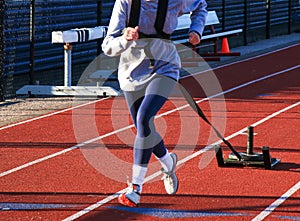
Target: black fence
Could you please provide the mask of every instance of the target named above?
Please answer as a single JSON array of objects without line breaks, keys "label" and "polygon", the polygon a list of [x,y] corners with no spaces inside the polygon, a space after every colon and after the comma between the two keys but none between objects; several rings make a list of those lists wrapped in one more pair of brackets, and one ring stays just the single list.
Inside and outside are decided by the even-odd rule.
[{"label": "black fence", "polygon": [[[83,0],[85,1],[73,0],[0,0],[1,8],[1,31],[0,36],[1,40],[0,45],[1,52],[0,61],[0,99],[15,97],[15,91],[24,84],[35,84],[37,80],[42,84],[62,85],[63,81],[63,46],[59,44],[51,44],[51,35],[52,31],[68,30],[74,28],[80,28],[84,27],[88,28],[103,25],[108,25],[114,2],[114,0]],[[220,20],[220,25],[216,27],[216,31],[228,30],[242,28],[244,32],[234,46],[243,45],[256,41],[260,39],[269,38],[276,35],[289,34],[299,28],[299,20],[300,8],[298,0],[207,0],[209,6],[208,10],[216,10]],[[100,48],[101,41],[93,41],[82,44],[73,44],[72,56],[73,64],[78,72],[82,71],[80,64],[83,67],[95,58],[100,52]],[[73,82],[77,80],[75,75]]]},{"label": "black fence", "polygon": [[[0,58],[0,101],[3,101],[4,99],[3,83],[4,67],[4,9],[2,6],[0,9],[0,53],[1,51]],[[4,5],[4,4],[3,0],[0,0],[0,5]]]}]

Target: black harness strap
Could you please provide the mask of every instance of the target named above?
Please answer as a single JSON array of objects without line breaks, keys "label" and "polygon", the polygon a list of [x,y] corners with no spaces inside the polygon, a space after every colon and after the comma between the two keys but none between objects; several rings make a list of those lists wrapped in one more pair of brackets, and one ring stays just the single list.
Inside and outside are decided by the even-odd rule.
[{"label": "black harness strap", "polygon": [[165,20],[167,12],[168,4],[168,0],[159,0],[155,23],[154,26],[157,32],[157,34],[162,36],[166,33],[163,32],[163,28],[165,23]]},{"label": "black harness strap", "polygon": [[133,27],[133,28],[137,26],[138,26],[140,14],[141,0],[132,0],[132,2],[131,7],[129,20],[128,27]]},{"label": "black harness strap", "polygon": [[[157,35],[148,35],[141,33],[140,32],[140,37],[143,38],[158,38],[169,39],[170,35],[163,32],[163,27],[164,25],[167,12],[168,4],[168,0],[159,0],[158,2],[158,6],[157,10],[155,23],[154,26],[157,33]],[[134,27],[138,26],[139,22],[140,15],[141,1],[142,0],[132,0],[132,2],[130,12],[128,27]]]}]

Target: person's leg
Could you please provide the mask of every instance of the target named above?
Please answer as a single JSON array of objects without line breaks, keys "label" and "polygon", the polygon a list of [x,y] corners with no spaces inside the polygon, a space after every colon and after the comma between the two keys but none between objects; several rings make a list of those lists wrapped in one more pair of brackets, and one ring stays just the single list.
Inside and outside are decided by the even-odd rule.
[{"label": "person's leg", "polygon": [[[144,96],[145,90],[140,90],[138,91],[133,91],[128,92],[124,91],[124,94],[127,104],[129,110],[133,121],[136,127],[137,118],[137,114],[140,106],[144,98]],[[129,187],[130,187],[126,192],[120,195],[119,195],[118,199],[120,203],[127,206],[134,207],[138,204],[140,200],[141,188],[139,185],[132,182]],[[133,174],[137,174],[146,173],[146,170],[142,170],[138,171],[138,169],[133,165],[132,169],[133,173]],[[132,176],[136,176],[138,175],[134,175]]]},{"label": "person's leg", "polygon": [[[131,116],[137,129],[137,134],[134,147],[139,150],[135,150],[135,162],[138,164],[142,164],[147,165],[152,153],[158,158],[164,157],[167,151],[164,144],[163,140],[160,135],[156,132],[154,124],[154,118],[156,114],[164,104],[176,83],[174,80],[167,77],[157,77],[146,86],[145,90],[130,92],[124,92],[125,96]],[[148,139],[144,139],[147,137]]]},{"label": "person's leg", "polygon": [[[133,172],[132,183],[137,184],[142,188],[142,184],[146,173],[148,164],[151,157],[153,151],[157,157],[162,157],[166,155],[167,151],[164,145],[163,141],[158,133],[156,132],[154,122],[154,118],[156,114],[163,105],[168,98],[162,96],[151,93],[149,94],[146,92],[145,96],[139,98],[131,105],[130,110],[133,120],[135,123],[137,131],[134,144],[134,153]],[[131,96],[126,93],[126,99],[129,100]],[[151,87],[151,82],[147,88]],[[153,83],[157,82],[159,81],[154,80]],[[149,90],[153,92],[153,90]]]},{"label": "person's leg", "polygon": [[[176,83],[176,81],[167,77],[157,77],[148,85],[146,89],[145,96],[138,111],[137,118],[137,126],[138,132],[136,137],[135,154],[135,163],[135,167],[142,168],[147,168],[147,167],[152,151],[158,159],[162,165],[162,170],[164,174],[163,180],[166,191],[169,194],[176,194],[178,187],[178,180],[175,171],[176,166],[177,162],[177,155],[174,153],[169,153],[164,144],[163,140],[160,135],[156,132],[154,124],[154,118],[157,113],[161,108],[169,96]],[[144,180],[145,174],[141,174],[133,172],[133,178],[138,177],[139,181]],[[143,163],[139,165],[140,161]],[[139,169],[136,171],[140,171]]]},{"label": "person's leg", "polygon": [[[140,106],[144,98],[145,92],[146,91],[138,91],[136,92],[124,92],[124,93],[132,119],[135,125],[138,125],[136,124],[137,120],[137,114]],[[164,142],[161,136],[157,133],[155,134],[153,151],[154,155],[158,158],[161,158],[166,155],[167,151],[167,150],[165,147]]]},{"label": "person's leg", "polygon": [[[136,121],[137,133],[134,146],[134,165],[146,168],[153,152],[157,158],[162,159],[168,164],[166,170],[171,167],[172,160],[167,156],[168,152],[161,137],[157,132],[155,128],[154,122],[154,118],[157,113],[161,108],[165,102],[168,98],[176,83],[177,82],[169,78],[160,76],[153,79],[147,86],[145,91],[145,95],[141,103],[136,116]],[[143,180],[142,175],[140,180]]]},{"label": "person's leg", "polygon": [[[153,153],[160,162],[162,165],[164,171],[168,172],[172,171],[174,162],[164,144],[164,142],[161,136],[156,132],[155,127],[153,121],[151,121],[153,130],[153,135],[152,139],[154,143],[152,151]],[[168,77],[164,77],[160,76],[151,82],[151,85],[148,86],[145,94],[155,94],[167,99],[172,91],[176,83],[176,81],[175,80]],[[161,107],[159,107],[159,108],[155,114],[156,114]]]},{"label": "person's leg", "polygon": [[132,178],[132,182],[140,194],[142,190],[142,185],[146,174],[147,168],[152,152],[159,158],[165,170],[172,170],[174,161],[166,149],[162,139],[155,129],[154,122],[154,117],[166,101],[176,82],[169,78],[157,77],[148,84],[144,93],[140,91],[138,92],[124,92],[125,96],[131,115],[136,126],[137,132],[134,144],[134,158]]}]

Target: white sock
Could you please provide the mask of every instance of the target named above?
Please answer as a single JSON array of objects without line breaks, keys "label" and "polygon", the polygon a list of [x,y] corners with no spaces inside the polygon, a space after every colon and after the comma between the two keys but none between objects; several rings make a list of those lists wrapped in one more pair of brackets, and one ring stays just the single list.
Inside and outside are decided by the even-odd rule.
[{"label": "white sock", "polygon": [[167,152],[163,157],[159,158],[159,160],[164,170],[164,171],[169,172],[172,170],[173,165],[173,161],[172,157],[171,157],[169,152]]},{"label": "white sock", "polygon": [[146,175],[147,169],[147,167],[143,167],[138,165],[133,165],[132,172],[132,183],[135,184],[139,185],[140,189],[140,192],[142,192],[142,186],[144,179]]}]

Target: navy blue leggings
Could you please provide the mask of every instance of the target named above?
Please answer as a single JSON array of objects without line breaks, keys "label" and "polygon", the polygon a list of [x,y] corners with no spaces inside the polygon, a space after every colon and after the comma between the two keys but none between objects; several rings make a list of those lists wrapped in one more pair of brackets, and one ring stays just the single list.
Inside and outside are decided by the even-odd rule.
[{"label": "navy blue leggings", "polygon": [[131,116],[137,129],[137,133],[134,144],[134,165],[147,166],[151,157],[152,151],[155,156],[159,158],[163,157],[166,153],[166,149],[163,140],[160,135],[156,132],[154,122],[154,118],[157,113],[163,105],[167,99],[175,85],[176,81],[172,79],[167,77],[157,76],[146,85],[144,89],[137,91],[124,92],[124,93]]}]

